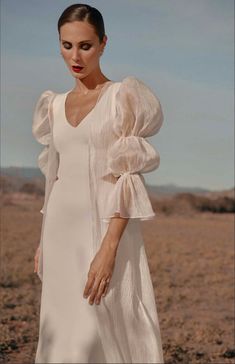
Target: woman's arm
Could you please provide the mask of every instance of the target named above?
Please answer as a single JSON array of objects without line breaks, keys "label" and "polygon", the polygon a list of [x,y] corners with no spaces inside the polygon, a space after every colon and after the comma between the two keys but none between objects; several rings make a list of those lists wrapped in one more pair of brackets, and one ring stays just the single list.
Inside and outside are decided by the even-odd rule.
[{"label": "woman's arm", "polygon": [[125,218],[118,216],[111,218],[107,231],[103,239],[101,246],[101,248],[106,247],[112,249],[116,255],[119,243],[122,235],[129,220],[129,218]]},{"label": "woman's arm", "polygon": [[[84,289],[84,298],[90,296],[89,301],[90,305],[94,303],[99,304],[102,296],[104,297],[107,294],[108,284],[112,276],[115,264],[115,259],[119,243],[124,230],[128,222],[129,218],[125,218],[118,216],[111,218],[107,231],[102,241],[100,248],[96,254],[90,265],[87,282]],[[108,279],[107,283],[105,281]]]}]

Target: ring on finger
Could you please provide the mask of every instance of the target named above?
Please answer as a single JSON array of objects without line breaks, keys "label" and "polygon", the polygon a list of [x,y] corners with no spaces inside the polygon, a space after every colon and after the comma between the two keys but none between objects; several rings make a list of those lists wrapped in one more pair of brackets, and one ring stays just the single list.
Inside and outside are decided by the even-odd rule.
[{"label": "ring on finger", "polygon": [[103,278],[102,281],[103,284],[108,284],[110,279],[108,277],[107,279]]}]

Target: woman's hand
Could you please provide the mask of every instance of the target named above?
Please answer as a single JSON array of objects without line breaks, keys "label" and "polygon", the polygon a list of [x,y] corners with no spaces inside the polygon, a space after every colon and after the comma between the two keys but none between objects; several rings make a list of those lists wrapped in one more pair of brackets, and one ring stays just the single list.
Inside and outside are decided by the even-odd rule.
[{"label": "woman's hand", "polygon": [[111,278],[115,264],[116,250],[106,245],[104,243],[96,254],[90,265],[90,268],[88,274],[88,279],[84,291],[83,295],[85,299],[90,295],[89,303],[91,304],[95,301],[96,304],[99,304],[102,296],[104,297],[106,295],[108,288],[108,284]]},{"label": "woman's hand", "polygon": [[38,270],[38,265],[40,250],[40,245],[39,245],[36,251],[34,258],[34,272],[35,274]]}]

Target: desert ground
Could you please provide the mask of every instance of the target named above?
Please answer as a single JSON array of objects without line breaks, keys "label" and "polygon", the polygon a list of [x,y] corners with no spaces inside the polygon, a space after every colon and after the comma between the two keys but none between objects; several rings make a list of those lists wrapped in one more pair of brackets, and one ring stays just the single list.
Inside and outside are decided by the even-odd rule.
[{"label": "desert ground", "polygon": [[[169,200],[166,205],[157,201],[153,201],[156,216],[154,220],[140,222],[145,243],[154,290],[162,337],[165,364],[181,363],[185,364],[230,363],[235,363],[234,322],[234,213],[216,213],[208,211],[201,212],[187,207],[184,201],[180,209],[171,207],[179,200]],[[42,206],[42,198],[36,194],[20,193],[10,193],[5,195],[1,203],[1,286],[0,353],[0,363],[24,364],[33,363],[38,336],[41,283],[37,275],[33,273],[34,257],[40,233],[42,215],[39,211]]]}]

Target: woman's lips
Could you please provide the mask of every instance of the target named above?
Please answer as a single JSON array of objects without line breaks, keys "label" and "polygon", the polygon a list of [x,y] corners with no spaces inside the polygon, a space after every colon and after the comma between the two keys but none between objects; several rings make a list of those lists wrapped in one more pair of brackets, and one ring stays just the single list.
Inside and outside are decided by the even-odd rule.
[{"label": "woman's lips", "polygon": [[85,67],[76,66],[72,66],[73,71],[77,73],[78,73]]}]

